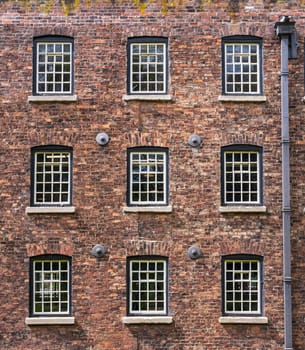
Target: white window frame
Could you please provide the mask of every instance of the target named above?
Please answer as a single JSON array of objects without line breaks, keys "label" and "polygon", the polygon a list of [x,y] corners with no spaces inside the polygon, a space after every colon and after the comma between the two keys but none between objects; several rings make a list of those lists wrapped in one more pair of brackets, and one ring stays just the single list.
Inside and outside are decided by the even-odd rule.
[{"label": "white window frame", "polygon": [[[167,315],[168,311],[168,263],[167,259],[159,257],[136,257],[128,259],[128,315],[134,316],[147,315],[152,316]],[[138,265],[138,269],[134,266]],[[136,304],[139,307],[135,307]]]},{"label": "white window frame", "polygon": [[[252,205],[257,206],[262,204],[262,149],[259,147],[248,145],[233,145],[229,146],[223,147],[222,154],[222,201],[224,205]],[[255,161],[250,159],[255,155],[256,159]],[[257,197],[252,199],[253,196]],[[230,195],[232,198],[228,198]],[[240,197],[238,201],[238,196]]]},{"label": "white window frame", "polygon": [[262,69],[262,42],[261,38],[252,36],[242,36],[236,36],[224,37],[222,42],[223,44],[223,94],[236,96],[240,95],[257,96],[263,94]]},{"label": "white window frame", "polygon": [[[32,151],[32,188],[31,190],[32,194],[31,205],[36,206],[67,206],[71,205],[72,192],[72,150],[70,147],[50,146],[44,146],[40,147],[34,147]],[[38,196],[42,196],[42,200],[38,200]],[[50,161],[46,161],[49,157]],[[50,200],[46,198],[50,196]],[[62,198],[66,196],[66,200]]]},{"label": "white window frame", "polygon": [[73,40],[70,38],[42,37],[40,38],[35,38],[35,58],[34,62],[35,66],[34,72],[35,76],[34,80],[33,93],[35,95],[72,95],[73,91],[73,67],[74,63],[73,50]]},{"label": "white window frame", "polygon": [[[168,153],[165,149],[159,148],[136,148],[134,149],[130,149],[128,153],[128,204],[136,206],[152,206],[167,205],[168,201]],[[134,200],[135,190],[138,186],[138,193],[139,197],[138,200]],[[155,196],[155,200],[150,200],[149,196]],[[157,197],[162,193],[162,198],[160,201]],[[141,199],[142,194],[146,196],[145,200]],[[162,172],[158,170],[158,166],[162,167]],[[158,180],[158,176],[162,176],[163,180]],[[138,176],[138,181],[133,179]],[[141,178],[146,179],[146,181],[142,181]],[[150,178],[155,179],[150,182]],[[140,157],[146,157],[146,160]],[[162,190],[157,189],[160,186]],[[137,173],[135,170],[138,168]]]},{"label": "white window frame", "polygon": [[[128,77],[127,81],[128,85],[128,94],[145,95],[163,95],[167,93],[168,85],[168,65],[167,40],[163,38],[151,38],[146,37],[142,38],[130,38],[128,45]],[[137,76],[138,80],[135,80]]]},{"label": "white window frame", "polygon": [[[71,314],[71,259],[62,255],[46,256],[44,255],[31,258],[31,274],[30,278],[31,282],[31,317],[44,316],[67,316]],[[63,264],[65,264],[66,268],[62,268]],[[54,267],[58,264],[58,268]],[[40,270],[37,266],[40,265]]]},{"label": "white window frame", "polygon": [[[251,256],[245,255],[245,257],[239,256],[228,256],[223,258],[223,315],[236,316],[242,315],[249,316],[253,315],[256,316],[262,314],[262,259],[255,256]],[[230,263],[230,268],[227,267]],[[253,267],[255,263],[256,268]]]}]

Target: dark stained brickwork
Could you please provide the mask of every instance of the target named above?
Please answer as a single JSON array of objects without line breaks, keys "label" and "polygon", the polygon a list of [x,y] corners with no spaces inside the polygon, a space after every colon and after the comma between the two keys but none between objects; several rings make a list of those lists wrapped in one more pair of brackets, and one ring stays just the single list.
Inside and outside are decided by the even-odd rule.
[{"label": "dark stained brickwork", "polygon": [[[100,0],[64,15],[60,1],[55,1],[49,12],[44,14],[36,5],[25,7],[15,2],[3,2],[0,6],[0,303],[0,350],[276,350],[283,349],[284,335],[282,264],[280,82],[280,43],[274,32],[274,24],[282,14],[295,17],[299,43],[298,58],[289,62],[291,142],[293,336],[294,350],[304,350],[305,289],[304,276],[304,227],[305,187],[304,183],[305,145],[303,57],[303,44],[305,32],[304,5],[298,1],[219,1],[184,3],[163,13],[155,3],[141,13],[131,3],[117,2],[103,4]],[[62,326],[27,326],[24,319],[29,316],[29,258],[40,254],[63,254],[72,256],[72,304],[76,325]],[[221,256],[241,253],[264,255],[264,314],[268,319],[268,325],[222,325],[218,320],[221,315]],[[169,325],[124,325],[121,318],[126,315],[126,260],[128,256],[154,254],[169,257],[169,312],[174,321]],[[30,203],[30,151],[32,146],[55,144],[73,146],[73,204],[76,208],[75,214],[26,215],[26,209]],[[264,203],[267,213],[220,213],[220,148],[230,144],[253,144],[263,147],[264,187]],[[127,213],[122,210],[126,204],[126,149],[135,146],[160,146],[169,148],[170,203],[173,207],[172,213]],[[27,102],[32,92],[32,51],[33,37],[43,35],[68,35],[75,39],[75,86],[76,102]],[[263,69],[265,102],[221,102],[221,38],[228,35],[255,35],[263,38]],[[128,37],[161,36],[169,38],[169,92],[173,101],[124,101],[122,97],[126,92],[126,46]],[[97,261],[91,254],[91,250],[97,243],[107,246],[107,255]],[[202,256],[194,261],[188,258],[187,250],[192,244],[201,247]],[[109,135],[111,141],[103,148],[94,139],[101,130]],[[202,137],[200,148],[191,148],[186,140],[194,133]]]}]

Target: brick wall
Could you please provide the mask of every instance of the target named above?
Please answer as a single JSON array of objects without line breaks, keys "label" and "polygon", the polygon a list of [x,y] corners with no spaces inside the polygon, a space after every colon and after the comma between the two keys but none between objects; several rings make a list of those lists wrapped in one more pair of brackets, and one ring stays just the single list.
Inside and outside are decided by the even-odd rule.
[{"label": "brick wall", "polygon": [[[58,0],[46,14],[34,4],[26,8],[18,3],[3,2],[0,6],[0,237],[1,286],[0,291],[0,350],[163,350],[282,349],[284,337],[282,271],[280,96],[280,44],[274,33],[274,24],[283,13],[294,16],[298,33],[299,58],[290,62],[292,224],[294,349],[304,350],[304,260],[303,255],[304,199],[303,168],[304,160],[303,85],[303,69],[304,5],[298,2],[250,1],[218,1],[199,3],[184,3],[164,14],[157,4],[151,4],[142,14],[132,4],[96,2],[65,15]],[[70,326],[26,326],[25,319],[29,314],[29,258],[39,254],[66,254],[73,258],[73,314],[77,323]],[[175,322],[169,325],[124,325],[121,318],[126,315],[126,259],[129,255],[163,254],[169,258],[169,308]],[[221,256],[240,253],[264,255],[264,314],[268,319],[268,325],[223,325],[217,320],[221,315]],[[73,147],[73,204],[76,208],[76,214],[54,215],[27,215],[25,211],[30,202],[30,147],[47,144],[59,144]],[[264,152],[264,202],[267,213],[220,213],[220,147],[234,143],[262,145]],[[122,208],[126,205],[126,148],[136,146],[168,146],[170,159],[170,203],[173,207],[172,213],[125,213]],[[75,39],[75,92],[78,98],[76,103],[30,103],[26,100],[32,93],[32,38],[41,35],[69,35]],[[261,103],[219,102],[218,97],[221,93],[221,37],[239,34],[259,36],[263,38],[264,93],[267,100]],[[170,102],[123,101],[122,97],[126,92],[126,39],[135,36],[163,36],[169,39],[170,72],[169,93],[174,97]],[[108,251],[105,257],[97,261],[91,254],[92,247],[99,243],[105,245]],[[203,255],[195,261],[188,258],[187,249],[194,244],[201,248]],[[186,141],[193,132],[203,138],[199,148],[191,148]],[[110,142],[103,148],[94,139],[101,130],[110,135]]]}]

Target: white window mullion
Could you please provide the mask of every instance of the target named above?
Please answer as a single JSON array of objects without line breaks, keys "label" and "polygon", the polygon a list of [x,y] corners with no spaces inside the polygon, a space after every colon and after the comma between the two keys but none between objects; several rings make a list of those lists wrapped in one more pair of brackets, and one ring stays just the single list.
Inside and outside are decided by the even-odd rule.
[{"label": "white window mullion", "polygon": [[42,203],[45,203],[46,201],[46,154],[44,154],[43,157],[43,162],[42,166],[43,170],[43,176],[42,193]]},{"label": "white window mullion", "polygon": [[262,180],[260,176],[261,172],[260,165],[261,167],[261,159],[260,161],[261,154],[259,153],[257,153],[257,176],[256,174],[257,182],[257,202],[259,202],[260,198],[259,199],[261,188],[261,182]]},{"label": "white window mullion", "polygon": [[41,284],[42,288],[41,303],[41,312],[39,313],[44,313],[45,311],[45,284],[44,286],[45,282],[45,275],[44,268],[45,270],[44,263],[45,262],[41,262],[42,264],[42,273],[41,271],[42,279]]},{"label": "white window mullion", "polygon": [[259,293],[261,286],[261,272],[260,274],[261,268],[259,260],[257,263],[257,300],[258,310],[262,309],[261,308],[261,298],[259,297]]},{"label": "white window mullion", "polygon": [[235,200],[235,154],[233,151],[232,156],[232,201],[234,204]]},{"label": "white window mullion", "polygon": [[166,181],[168,181],[167,177],[168,175],[167,171],[168,167],[167,161],[168,161],[166,156],[164,153],[164,165],[163,172],[164,180],[163,185],[164,197],[164,201],[167,197],[168,199],[168,190],[167,186],[168,182]]},{"label": "white window mullion", "polygon": [[55,165],[56,167],[55,156],[53,152],[52,157],[51,169],[50,174],[51,178],[50,182],[50,186],[51,194],[50,192],[51,202],[54,203],[54,173],[55,175],[54,169]]}]

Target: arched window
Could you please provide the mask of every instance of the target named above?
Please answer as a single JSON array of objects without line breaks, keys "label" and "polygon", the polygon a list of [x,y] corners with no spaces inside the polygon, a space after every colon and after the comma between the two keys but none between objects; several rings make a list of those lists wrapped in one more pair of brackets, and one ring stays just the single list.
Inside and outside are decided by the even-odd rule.
[{"label": "arched window", "polygon": [[72,206],[72,147],[53,145],[47,145],[45,146],[39,146],[31,148],[31,206]]},{"label": "arched window", "polygon": [[74,48],[74,43],[73,38],[62,36],[43,36],[34,38],[33,57],[33,95],[72,95],[74,88],[73,76],[74,66],[74,60],[73,56]]},{"label": "arched window", "polygon": [[222,182],[221,197],[222,205],[263,205],[263,163],[262,159],[263,153],[262,147],[251,145],[229,145],[221,148],[221,166]]},{"label": "arched window", "polygon": [[161,147],[136,147],[127,149],[127,205],[134,206],[163,206],[168,205],[168,161],[169,163],[168,154],[168,149]]},{"label": "arched window", "polygon": [[127,258],[127,288],[128,292],[127,313],[129,316],[136,315],[147,315],[151,316],[168,315],[168,258],[161,256],[135,256]]},{"label": "arched window", "polygon": [[260,37],[244,35],[237,35],[235,36],[229,36],[222,38],[222,75],[223,79],[222,88],[222,93],[225,95],[263,95],[262,48],[262,40]]},{"label": "arched window", "polygon": [[161,37],[136,37],[128,39],[127,48],[127,59],[128,63],[127,76],[127,94],[166,94],[168,90],[168,39]]},{"label": "arched window", "polygon": [[263,256],[251,255],[239,254],[241,255],[228,255],[222,257],[222,311],[224,316],[245,315],[254,315],[252,316],[262,315],[263,309]]},{"label": "arched window", "polygon": [[71,315],[71,257],[56,254],[54,255],[43,255],[35,256],[30,258],[30,316],[67,316]]}]

